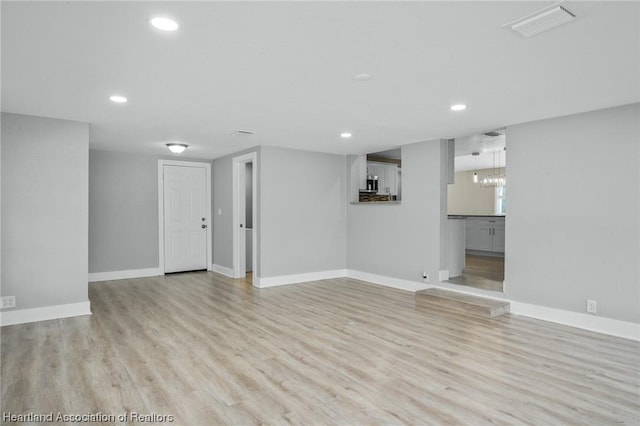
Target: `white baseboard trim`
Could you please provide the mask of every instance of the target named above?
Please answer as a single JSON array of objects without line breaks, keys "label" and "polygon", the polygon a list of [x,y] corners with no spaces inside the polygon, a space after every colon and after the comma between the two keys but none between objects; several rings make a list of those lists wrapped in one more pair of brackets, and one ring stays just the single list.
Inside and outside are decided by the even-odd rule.
[{"label": "white baseboard trim", "polygon": [[253,284],[255,287],[262,288],[299,283],[320,280],[346,277],[346,272],[343,268],[339,270],[333,270],[289,275],[270,277],[258,277],[254,276],[253,280]]},{"label": "white baseboard trim", "polygon": [[90,301],[76,303],[50,306],[37,308],[23,309],[0,312],[0,325],[3,326],[26,323],[50,320],[87,315],[91,315]]},{"label": "white baseboard trim", "polygon": [[[640,324],[623,321],[510,300],[503,297],[504,293],[498,293],[480,290],[464,289],[450,283],[424,283],[348,269],[323,271],[270,277],[254,277],[254,287],[263,288],[328,279],[347,277],[402,290],[414,292],[435,287],[466,294],[506,301],[511,303],[510,310],[512,314],[525,316],[623,338],[640,341]],[[89,302],[82,303],[4,312],[0,313],[0,325],[8,325],[90,314]],[[89,274],[89,282],[145,277],[162,275],[158,267],[147,269],[94,273]],[[234,279],[233,269],[210,263],[210,270]],[[447,275],[448,271],[439,271],[440,281]]]},{"label": "white baseboard trim", "polygon": [[453,284],[443,283],[422,283],[352,270],[347,270],[347,277],[352,278],[402,290],[417,291],[434,287],[465,294],[509,302],[511,313],[591,331],[637,341],[640,341],[640,324],[628,322],[586,314],[519,302],[510,300],[503,297],[503,293],[492,292],[483,290],[468,291]]},{"label": "white baseboard trim", "polygon": [[94,282],[116,280],[147,277],[163,275],[159,268],[147,268],[149,269],[126,270],[106,272],[89,273],[88,282]]},{"label": "white baseboard trim", "polygon": [[640,341],[640,324],[628,322],[581,313],[569,311],[514,301],[510,301],[511,306],[510,310],[512,314],[520,315],[565,325],[596,332],[637,341]]},{"label": "white baseboard trim", "polygon": [[346,272],[346,277],[374,283],[393,288],[405,290],[414,292],[432,287],[429,283],[424,283],[395,278],[349,269]]},{"label": "white baseboard trim", "polygon": [[234,278],[234,272],[232,268],[230,268],[215,264],[211,263],[210,266],[210,270],[214,272],[219,273],[226,276],[230,278]]}]

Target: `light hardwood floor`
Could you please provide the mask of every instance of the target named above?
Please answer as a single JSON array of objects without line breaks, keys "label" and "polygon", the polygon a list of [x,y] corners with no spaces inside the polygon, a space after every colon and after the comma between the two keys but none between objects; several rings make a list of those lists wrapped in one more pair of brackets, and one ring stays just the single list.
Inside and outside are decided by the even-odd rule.
[{"label": "light hardwood floor", "polygon": [[462,275],[450,278],[449,282],[482,289],[503,292],[504,270],[504,257],[492,256],[485,256],[470,254],[465,254],[465,268],[463,268]]},{"label": "light hardwood floor", "polygon": [[377,286],[346,278],[262,289],[212,273],[200,272],[162,277],[91,283],[89,289],[93,316],[81,317],[3,327],[1,336],[2,412],[121,413],[127,411],[173,415],[177,425],[258,424],[334,424],[577,425],[640,424],[640,343],[508,314],[492,320],[445,311],[438,303],[416,300],[413,293]]}]

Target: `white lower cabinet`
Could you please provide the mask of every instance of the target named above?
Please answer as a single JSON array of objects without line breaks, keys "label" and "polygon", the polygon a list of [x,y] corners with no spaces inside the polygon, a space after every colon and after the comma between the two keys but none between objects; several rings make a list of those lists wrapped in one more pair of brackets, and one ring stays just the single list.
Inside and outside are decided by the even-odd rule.
[{"label": "white lower cabinet", "polygon": [[465,248],[469,250],[475,250],[493,252],[500,252],[504,253],[505,249],[505,225],[504,218],[474,217],[467,217],[465,228],[466,235]]},{"label": "white lower cabinet", "polygon": [[493,225],[493,251],[498,252],[505,253],[505,224],[504,219],[500,220],[501,221],[496,221]]}]

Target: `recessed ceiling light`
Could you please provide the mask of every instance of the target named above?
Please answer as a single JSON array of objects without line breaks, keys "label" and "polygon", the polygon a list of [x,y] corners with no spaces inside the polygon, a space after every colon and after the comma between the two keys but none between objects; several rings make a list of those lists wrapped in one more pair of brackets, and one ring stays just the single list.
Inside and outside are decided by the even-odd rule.
[{"label": "recessed ceiling light", "polygon": [[127,98],[123,96],[119,95],[113,95],[109,98],[112,102],[119,103],[125,103],[127,102]]},{"label": "recessed ceiling light", "polygon": [[360,73],[362,74],[357,74],[352,78],[357,81],[366,81],[371,79],[373,77],[369,74],[365,73]]},{"label": "recessed ceiling light", "polygon": [[467,107],[467,105],[463,104],[455,104],[450,107],[450,109],[453,111],[461,111],[466,109]]},{"label": "recessed ceiling light", "polygon": [[345,138],[351,138],[352,136],[352,134],[348,132],[344,132],[340,134],[340,137],[347,139]]},{"label": "recessed ceiling light", "polygon": [[183,152],[188,146],[187,144],[177,143],[179,142],[175,142],[171,143],[167,143],[166,145],[171,152],[178,154]]},{"label": "recessed ceiling light", "polygon": [[156,17],[151,19],[151,25],[160,30],[165,31],[176,31],[179,27],[178,23],[171,19],[163,17]]}]

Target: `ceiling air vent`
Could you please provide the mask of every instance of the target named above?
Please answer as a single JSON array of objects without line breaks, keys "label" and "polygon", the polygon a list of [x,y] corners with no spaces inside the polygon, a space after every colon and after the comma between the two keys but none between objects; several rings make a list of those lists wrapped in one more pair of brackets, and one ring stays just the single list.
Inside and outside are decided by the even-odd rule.
[{"label": "ceiling air vent", "polygon": [[256,132],[249,130],[236,130],[230,135],[233,136],[245,136],[252,135]]},{"label": "ceiling air vent", "polygon": [[501,133],[500,133],[496,131],[491,131],[483,134],[486,136],[491,137],[496,137],[501,136]]},{"label": "ceiling air vent", "polygon": [[563,6],[558,3],[549,6],[505,24],[501,27],[510,29],[517,32],[525,37],[530,37],[574,20],[576,15]]}]

